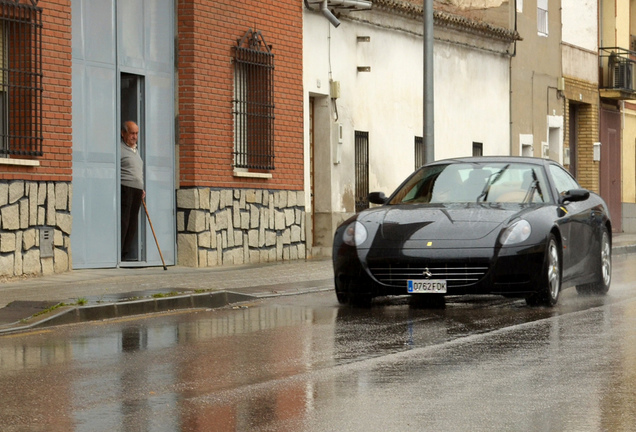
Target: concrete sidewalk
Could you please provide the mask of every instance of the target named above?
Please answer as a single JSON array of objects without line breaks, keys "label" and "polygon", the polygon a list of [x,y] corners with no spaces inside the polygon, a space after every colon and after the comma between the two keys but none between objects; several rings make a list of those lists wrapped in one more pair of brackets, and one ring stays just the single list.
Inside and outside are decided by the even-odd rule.
[{"label": "concrete sidewalk", "polygon": [[28,329],[36,326],[53,325],[183,308],[216,307],[251,299],[333,289],[333,275],[331,259],[313,259],[278,263],[195,269],[188,267],[172,266],[165,270],[161,267],[149,267],[76,270],[68,273],[41,277],[14,279],[0,284],[0,334]]},{"label": "concrete sidewalk", "polygon": [[[48,276],[13,279],[0,284],[0,334],[28,329],[36,326],[51,325],[184,308],[215,307],[261,297],[296,294],[300,293],[333,289],[333,275],[331,259],[324,258],[278,263],[195,269],[187,267],[173,266],[165,270],[161,267],[74,270],[68,273]],[[614,234],[613,255],[636,253],[636,234]]]}]

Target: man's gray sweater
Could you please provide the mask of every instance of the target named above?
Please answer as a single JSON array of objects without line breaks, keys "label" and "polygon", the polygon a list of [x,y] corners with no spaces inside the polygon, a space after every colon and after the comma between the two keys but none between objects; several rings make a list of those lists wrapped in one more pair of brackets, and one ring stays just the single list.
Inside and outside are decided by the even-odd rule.
[{"label": "man's gray sweater", "polygon": [[121,147],[120,151],[121,155],[121,185],[143,190],[144,189],[143,170],[143,161],[138,153],[126,145],[125,143],[121,142]]}]

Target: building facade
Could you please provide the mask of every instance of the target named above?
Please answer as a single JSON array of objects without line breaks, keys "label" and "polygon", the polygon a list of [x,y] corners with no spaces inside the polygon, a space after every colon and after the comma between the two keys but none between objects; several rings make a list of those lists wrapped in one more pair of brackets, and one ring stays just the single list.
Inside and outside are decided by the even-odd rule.
[{"label": "building facade", "polygon": [[[304,101],[305,105],[306,181],[309,232],[307,241],[313,255],[330,255],[334,231],[338,224],[368,205],[367,194],[371,191],[391,192],[416,168],[423,164],[423,34],[421,2],[374,1],[372,9],[351,10],[337,7],[341,2],[334,1],[332,11],[341,23],[336,28],[310,0],[304,10]],[[516,37],[514,31],[463,15],[461,10],[436,4],[434,15],[434,111],[435,159],[476,154],[509,154],[510,92],[510,60],[512,44]]]},{"label": "building facade", "polygon": [[522,40],[517,42],[515,55],[511,63],[511,91],[512,123],[511,130],[511,154],[550,158],[563,164],[564,108],[561,80],[562,75],[561,64],[561,25],[560,0],[528,0],[516,3],[515,17],[515,25]]},{"label": "building facade", "polygon": [[73,179],[72,152],[71,36],[69,30],[71,23],[71,6],[67,0],[43,1],[2,1],[2,33],[0,38],[2,49],[0,107],[0,134],[2,138],[0,164],[0,277],[19,275],[34,275],[64,272],[72,268],[72,256],[71,249]]},{"label": "building facade", "polygon": [[[0,171],[0,275],[46,274],[73,269],[182,264],[195,267],[304,258],[306,254],[303,178],[302,3],[295,1],[264,2],[144,0],[75,0],[1,1],[4,22],[2,80],[3,145]],[[120,256],[120,212],[119,157],[120,125],[130,119],[140,125],[139,150],[144,161],[145,205],[140,211],[135,260],[123,262]]]},{"label": "building facade", "polygon": [[599,141],[600,168],[599,173],[601,194],[609,204],[614,227],[616,231],[636,232],[636,160],[635,156],[636,124],[636,114],[634,102],[636,98],[636,83],[634,75],[634,68],[636,52],[635,36],[636,32],[636,3],[631,0],[626,0],[614,2],[599,0],[599,52],[598,56],[600,97],[600,132]]},{"label": "building facade", "polygon": [[562,26],[562,42],[561,46],[563,78],[560,84],[563,93],[565,110],[564,153],[563,163],[578,180],[583,187],[599,192],[600,188],[599,172],[602,165],[594,153],[599,151],[599,115],[600,109],[598,63],[598,2],[594,0],[577,1],[573,0],[561,0]]},{"label": "building facade", "polygon": [[305,258],[305,205],[303,183],[302,3],[294,0],[272,2],[252,1],[227,1],[215,2],[199,1],[178,2],[178,156],[176,217],[178,264],[196,267],[276,261]]}]

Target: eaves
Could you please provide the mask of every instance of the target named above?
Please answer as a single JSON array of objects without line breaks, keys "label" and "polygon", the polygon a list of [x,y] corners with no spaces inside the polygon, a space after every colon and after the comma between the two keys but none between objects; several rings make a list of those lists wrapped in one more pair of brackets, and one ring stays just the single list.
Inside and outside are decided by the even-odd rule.
[{"label": "eaves", "polygon": [[[434,9],[433,13],[434,25],[439,27],[466,33],[473,34],[483,37],[495,39],[504,42],[511,43],[522,39],[517,31],[493,25],[487,22],[479,21],[448,12]],[[387,13],[399,15],[412,19],[421,20],[423,15],[423,5],[415,2],[402,0],[373,0],[373,9],[380,10]]]}]

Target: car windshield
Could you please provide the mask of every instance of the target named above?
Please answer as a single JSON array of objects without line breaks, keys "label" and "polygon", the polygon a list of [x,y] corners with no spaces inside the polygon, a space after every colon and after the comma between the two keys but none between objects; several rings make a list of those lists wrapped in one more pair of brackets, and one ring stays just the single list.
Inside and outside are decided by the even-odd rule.
[{"label": "car windshield", "polygon": [[467,162],[425,167],[416,172],[394,194],[388,204],[435,203],[449,204],[454,203],[482,202],[493,203],[540,203],[551,202],[543,167],[536,165],[519,162]]}]

